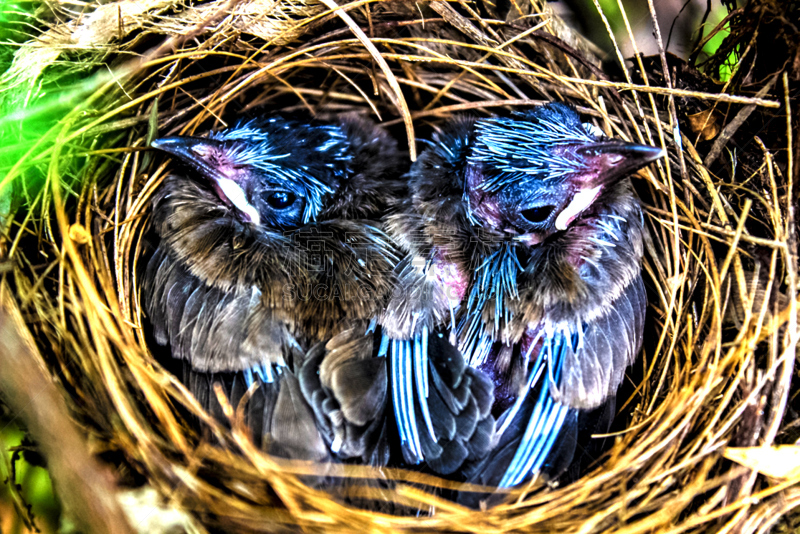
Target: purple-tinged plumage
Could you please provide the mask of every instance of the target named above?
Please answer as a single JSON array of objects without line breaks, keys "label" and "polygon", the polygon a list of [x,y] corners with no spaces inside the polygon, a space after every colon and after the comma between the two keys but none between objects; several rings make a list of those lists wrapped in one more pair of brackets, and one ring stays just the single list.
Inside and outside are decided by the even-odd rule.
[{"label": "purple-tinged plumage", "polygon": [[[646,302],[640,272],[643,226],[640,207],[626,175],[663,155],[660,149],[605,138],[593,126],[582,123],[574,109],[556,102],[505,119],[455,119],[446,124],[408,174],[411,194],[402,211],[388,220],[389,231],[405,249],[414,264],[448,274],[447,280],[459,280],[457,292],[441,277],[428,278],[424,300],[411,290],[397,290],[381,322],[392,339],[413,339],[422,333],[442,332],[454,342],[470,365],[487,374],[495,385],[493,412],[498,416],[497,433],[492,438],[492,451],[466,474],[475,482],[511,487],[542,472],[554,474],[571,460],[578,415],[612,399],[625,371],[639,350]],[[400,287],[418,287],[427,271],[418,268],[402,274]],[[411,426],[401,430],[410,448],[422,430]],[[394,386],[399,391],[414,391],[414,387]],[[414,419],[401,412],[398,421]],[[397,378],[413,381],[412,375]]]},{"label": "purple-tinged plumage", "polygon": [[280,118],[260,119],[202,137],[173,137],[156,140],[152,146],[177,158],[184,170],[168,175],[154,197],[153,225],[160,241],[143,278],[142,298],[156,344],[168,347],[169,361],[183,363],[183,380],[203,407],[225,420],[212,386],[218,381],[235,407],[249,388],[255,387],[245,412],[256,441],[275,454],[302,459],[353,458],[380,465],[388,461],[388,445],[383,431],[388,390],[385,359],[373,358],[372,335],[366,335],[368,325],[382,309],[393,287],[396,258],[393,245],[378,224],[383,211],[396,203],[403,186],[398,177],[404,164],[393,140],[369,121],[345,116],[333,124],[316,124]]}]

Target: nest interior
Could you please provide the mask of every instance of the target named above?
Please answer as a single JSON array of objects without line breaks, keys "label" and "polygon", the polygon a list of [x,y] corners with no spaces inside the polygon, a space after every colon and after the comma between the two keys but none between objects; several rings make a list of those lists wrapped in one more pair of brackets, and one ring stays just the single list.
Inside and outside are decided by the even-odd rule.
[{"label": "nest interior", "polygon": [[[1,245],[12,266],[4,275],[3,302],[20,310],[37,343],[38,357],[55,379],[76,422],[90,435],[90,449],[115,467],[124,485],[150,484],[172,507],[188,511],[203,528],[257,531],[303,528],[315,531],[393,530],[446,531],[685,532],[766,531],[800,501],[795,479],[771,479],[726,458],[727,448],[778,444],[794,369],[797,313],[792,183],[793,175],[789,77],[738,78],[734,85],[701,91],[683,88],[665,55],[650,61],[618,61],[619,79],[611,80],[589,46],[543,3],[439,2],[357,2],[339,7],[332,1],[214,1],[194,6],[168,0],[106,2],[81,11],[69,4],[53,7],[61,16],[33,39],[43,46],[22,48],[2,79],[5,103],[34,106],[28,84],[45,70],[60,73],[69,105],[54,126],[29,143],[2,181],[13,192]],[[241,424],[229,430],[208,417],[176,378],[154,361],[146,342],[137,280],[146,254],[151,197],[164,177],[168,163],[145,149],[155,136],[200,134],[257,114],[278,113],[327,118],[342,113],[359,113],[382,123],[415,158],[422,139],[453,114],[491,115],[554,100],[569,102],[610,136],[665,147],[670,157],[634,177],[649,233],[643,269],[650,299],[645,346],[619,398],[620,413],[610,448],[576,483],[553,488],[529,487],[512,491],[506,503],[481,512],[462,508],[420,488],[447,484],[412,474],[340,465],[341,476],[395,478],[398,484],[368,496],[424,510],[422,517],[401,517],[358,509],[303,484],[302,478],[317,473],[315,466],[268,457],[252,446]],[[733,155],[714,144],[745,109],[772,120],[772,128]],[[186,421],[195,416],[214,433],[216,445],[202,440]]]}]

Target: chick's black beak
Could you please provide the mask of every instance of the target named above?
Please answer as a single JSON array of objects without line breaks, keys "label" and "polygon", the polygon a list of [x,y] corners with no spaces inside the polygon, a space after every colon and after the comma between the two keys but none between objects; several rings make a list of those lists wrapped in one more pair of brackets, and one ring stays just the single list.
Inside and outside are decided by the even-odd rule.
[{"label": "chick's black beak", "polygon": [[[247,183],[251,176],[248,172],[233,172],[236,166],[230,160],[221,142],[213,139],[190,137],[169,137],[156,140],[151,143],[151,147],[160,150],[177,157],[197,171],[197,175],[206,181],[224,203],[235,208],[240,213],[244,220],[259,225],[261,218],[259,212],[250,202],[246,191]],[[199,177],[190,175],[194,181]]]},{"label": "chick's black beak", "polygon": [[202,175],[207,178],[217,180],[220,176],[220,172],[211,163],[208,157],[214,149],[213,145],[213,141],[205,138],[191,137],[181,137],[178,136],[159,139],[153,141],[150,146],[155,149],[163,151],[180,159],[194,168]]},{"label": "chick's black beak", "polygon": [[583,159],[585,164],[594,172],[590,173],[594,178],[593,186],[608,185],[613,183],[626,176],[632,172],[664,156],[665,152],[661,148],[617,141],[600,141],[602,142],[591,143],[577,148],[576,153]]}]

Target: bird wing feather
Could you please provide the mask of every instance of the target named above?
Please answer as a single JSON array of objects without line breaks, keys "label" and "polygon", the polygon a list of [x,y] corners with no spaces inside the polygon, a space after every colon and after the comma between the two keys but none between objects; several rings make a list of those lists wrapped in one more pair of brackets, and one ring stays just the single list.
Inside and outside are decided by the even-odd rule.
[{"label": "bird wing feather", "polygon": [[215,385],[219,386],[233,408],[243,408],[244,421],[250,428],[254,443],[268,453],[288,458],[318,461],[329,460],[328,449],[316,427],[314,418],[300,391],[297,378],[288,370],[283,372],[272,382],[258,382],[244,408],[239,405],[250,387],[242,372],[211,372],[194,370],[188,362],[183,361],[183,380],[203,408],[217,420],[226,424],[228,419],[217,397]]},{"label": "bird wing feather", "polygon": [[497,444],[486,460],[473,469],[470,479],[474,482],[509,487],[517,485],[530,476],[545,472],[552,477],[568,466],[574,454],[578,417],[581,412],[598,407],[614,395],[624,376],[625,369],[633,360],[640,349],[646,301],[645,291],[641,277],[636,277],[605,314],[586,324],[554,327],[548,331],[530,370],[527,389],[499,420],[501,434]]},{"label": "bird wing feather", "polygon": [[641,276],[636,276],[609,308],[605,314],[586,324],[583,332],[582,349],[568,356],[562,364],[562,377],[556,389],[559,401],[572,407],[583,409],[593,409],[600,405],[605,399],[614,394],[624,378],[625,369],[632,363],[641,348],[646,304],[646,294]]},{"label": "bird wing feather", "polygon": [[334,454],[341,458],[358,458],[370,465],[385,465],[390,457],[385,429],[388,381],[385,357],[373,357],[375,352],[374,333],[367,332],[366,323],[360,323],[335,336],[326,343],[318,343],[308,352],[298,374],[300,386],[304,396],[313,411],[319,429]]},{"label": "bird wing feather", "polygon": [[244,409],[246,423],[251,427],[255,442],[269,452],[292,458],[323,460],[328,457],[327,448],[316,428],[313,414],[303,398],[298,381],[286,364],[297,354],[299,346],[283,321],[262,305],[260,291],[253,287],[238,292],[221,290],[204,284],[170,256],[166,250],[159,248],[148,263],[143,283],[144,303],[157,343],[170,349],[172,357],[182,361],[184,382],[201,405],[219,421],[228,421],[215,392],[215,384],[219,385],[232,406],[237,407],[257,376],[260,380]]},{"label": "bird wing feather", "polygon": [[426,463],[428,467],[440,474],[451,474],[468,461],[476,461],[488,454],[495,428],[491,407],[494,399],[492,383],[483,373],[468,366],[462,355],[442,333],[429,333],[424,326],[411,340],[388,340],[382,344],[389,355],[393,406],[405,461],[412,464]]},{"label": "bird wing feather", "polygon": [[[530,476],[541,472],[547,462],[552,462],[553,445],[563,440],[563,435],[574,429],[579,411],[596,408],[615,394],[624,376],[625,368],[632,363],[641,346],[646,300],[644,285],[640,276],[634,279],[605,313],[589,323],[578,326],[552,329],[548,334],[531,372],[530,388],[523,401],[528,403],[531,397],[538,394],[532,408],[514,413],[513,408],[507,415],[502,428],[516,441],[516,435],[521,429],[519,422],[513,422],[520,430],[506,429],[509,417],[522,422],[527,418],[527,424],[517,447],[498,485],[502,487],[515,486]],[[547,381],[537,387],[538,373],[547,377]],[[573,456],[562,451],[560,455],[569,457],[560,467],[565,468]],[[546,374],[541,371],[541,366],[547,366]]]},{"label": "bird wing feather", "polygon": [[173,357],[189,360],[193,368],[199,371],[241,371],[263,364],[285,365],[285,355],[297,349],[297,343],[287,327],[286,321],[262,304],[260,291],[252,285],[240,291],[225,291],[204,284],[160,247],[148,263],[143,284],[144,303],[157,343],[163,346],[170,346]]}]

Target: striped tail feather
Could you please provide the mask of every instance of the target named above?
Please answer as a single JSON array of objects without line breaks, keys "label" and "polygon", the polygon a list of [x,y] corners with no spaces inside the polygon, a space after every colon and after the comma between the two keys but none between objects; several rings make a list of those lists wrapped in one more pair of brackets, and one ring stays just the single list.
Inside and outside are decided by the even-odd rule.
[{"label": "striped tail feather", "polygon": [[[570,351],[579,350],[580,334],[557,329],[548,335],[531,365],[528,381],[523,392],[498,420],[498,438],[491,452],[483,461],[467,468],[467,480],[475,484],[505,488],[516,486],[543,473],[553,478],[569,466],[575,451],[579,410],[561,403],[553,396],[549,381],[558,381],[560,377],[560,364]],[[459,499],[466,504],[474,504],[475,495],[464,493]]]},{"label": "striped tail feather", "polygon": [[[539,386],[538,396],[516,452],[498,485],[502,488],[516,486],[531,476],[536,476],[541,470],[547,460],[560,433],[569,412],[575,410],[553,398],[549,385],[551,379],[556,385],[560,379],[562,364],[568,355],[576,353],[580,348],[581,331],[574,332],[564,329],[554,329],[546,338],[537,357],[537,363],[531,371],[528,390],[521,396],[534,396],[534,389],[538,381],[535,377],[545,374],[547,378]],[[546,372],[542,372],[542,366],[547,366]],[[515,414],[509,413],[510,418]]]},{"label": "striped tail feather", "polygon": [[495,426],[491,411],[493,400],[493,384],[483,373],[468,366],[461,354],[442,333],[428,333],[424,328],[412,340],[391,340],[385,337],[378,355],[388,353],[391,367],[392,402],[405,463],[416,465],[423,463],[438,474],[452,474],[468,461],[476,461],[488,454],[493,438]]}]

